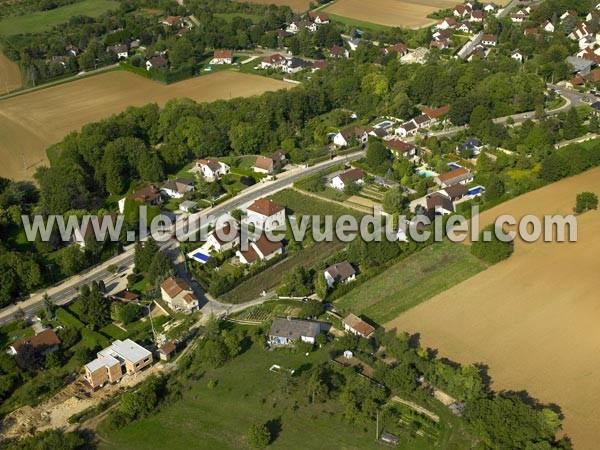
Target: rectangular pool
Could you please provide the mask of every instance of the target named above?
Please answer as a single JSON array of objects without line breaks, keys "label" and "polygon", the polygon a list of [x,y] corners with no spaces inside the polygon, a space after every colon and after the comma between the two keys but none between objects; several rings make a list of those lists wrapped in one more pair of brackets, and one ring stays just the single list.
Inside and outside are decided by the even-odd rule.
[{"label": "rectangular pool", "polygon": [[453,162],[451,163],[449,163],[448,166],[453,169],[458,169],[463,167],[458,164]]},{"label": "rectangular pool", "polygon": [[484,191],[485,193],[485,187],[481,186],[477,186],[468,190],[468,195],[470,195],[474,196],[481,195]]}]

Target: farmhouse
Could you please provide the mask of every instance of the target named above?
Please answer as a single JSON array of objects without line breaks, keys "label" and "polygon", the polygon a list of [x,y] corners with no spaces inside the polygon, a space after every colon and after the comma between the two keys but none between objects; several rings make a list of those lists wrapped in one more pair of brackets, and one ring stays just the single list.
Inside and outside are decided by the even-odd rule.
[{"label": "farmhouse", "polygon": [[336,283],[346,283],[355,280],[356,271],[350,263],[346,261],[339,263],[337,263],[325,269],[324,274],[329,288],[333,288]]},{"label": "farmhouse", "polygon": [[375,328],[361,319],[357,316],[351,313],[344,318],[342,322],[345,330],[355,335],[367,338],[375,331]]},{"label": "farmhouse", "polygon": [[164,281],[161,285],[161,296],[163,300],[171,309],[184,311],[190,313],[199,310],[199,300],[195,295],[191,287],[184,279],[171,276]]},{"label": "farmhouse", "polygon": [[168,196],[172,198],[183,198],[185,194],[195,191],[195,184],[193,180],[182,178],[177,178],[167,182],[162,188],[161,191]]},{"label": "farmhouse", "polygon": [[117,382],[125,375],[132,375],[137,373],[151,365],[153,360],[152,353],[128,338],[123,341],[119,340],[114,341],[110,346],[97,353],[97,358],[84,366],[85,370],[84,378],[90,385],[94,389],[102,386],[107,382],[113,384]]},{"label": "farmhouse", "polygon": [[230,169],[230,166],[226,164],[215,159],[201,159],[196,161],[195,170],[200,171],[204,178],[210,181],[218,179],[222,176],[229,173]]},{"label": "farmhouse", "polygon": [[438,184],[443,188],[450,186],[457,183],[467,184],[473,180],[473,176],[469,170],[463,167],[461,167],[437,176]]},{"label": "farmhouse", "polygon": [[273,322],[268,334],[268,344],[271,346],[283,346],[292,344],[298,341],[306,342],[311,344],[315,344],[316,338],[321,332],[321,323],[314,321],[280,317],[276,317]]},{"label": "farmhouse", "polygon": [[11,355],[16,355],[26,347],[31,347],[35,353],[43,355],[56,351],[58,349],[61,342],[53,329],[46,329],[31,337],[27,337],[11,344],[8,349],[7,353]]},{"label": "farmhouse", "polygon": [[283,244],[278,241],[270,241],[265,234],[261,234],[260,238],[254,242],[250,242],[247,248],[238,250],[236,254],[240,259],[243,264],[252,264],[255,262],[264,260],[267,261],[279,255],[283,254]]},{"label": "farmhouse", "polygon": [[165,68],[169,65],[168,64],[167,60],[161,56],[155,56],[151,58],[146,62],[146,68],[148,71],[154,68],[155,69],[160,69]]},{"label": "farmhouse", "polygon": [[333,143],[338,147],[347,147],[352,144],[356,141],[361,144],[365,144],[368,140],[368,135],[364,129],[355,126],[344,129],[340,131],[334,136]]},{"label": "farmhouse", "polygon": [[211,59],[210,64],[218,65],[229,64],[233,64],[233,51],[229,50],[215,50],[213,54],[213,58]]},{"label": "farmhouse", "polygon": [[355,168],[341,173],[333,178],[331,181],[331,186],[336,189],[343,190],[348,184],[353,183],[361,186],[364,182],[365,174],[361,169]]},{"label": "farmhouse", "polygon": [[223,228],[214,231],[208,236],[207,241],[211,248],[220,253],[231,249],[240,245],[240,233],[237,227],[226,224]]},{"label": "farmhouse", "polygon": [[245,218],[245,222],[254,226],[259,229],[267,231],[282,227],[285,223],[285,208],[270,199],[264,198],[260,198],[253,202],[247,209],[247,217]]}]

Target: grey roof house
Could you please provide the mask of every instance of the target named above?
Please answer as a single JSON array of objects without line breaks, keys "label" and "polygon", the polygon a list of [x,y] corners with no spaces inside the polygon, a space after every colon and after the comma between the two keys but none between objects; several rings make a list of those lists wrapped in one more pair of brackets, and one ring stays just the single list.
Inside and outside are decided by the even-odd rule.
[{"label": "grey roof house", "polygon": [[273,322],[268,334],[268,344],[271,346],[283,346],[292,344],[299,341],[315,344],[317,336],[321,333],[321,322],[291,318],[280,317],[276,317]]}]

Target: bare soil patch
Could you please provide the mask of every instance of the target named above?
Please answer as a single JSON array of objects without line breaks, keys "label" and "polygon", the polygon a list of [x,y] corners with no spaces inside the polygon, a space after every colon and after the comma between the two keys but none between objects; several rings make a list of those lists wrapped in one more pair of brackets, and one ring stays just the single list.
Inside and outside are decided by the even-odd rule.
[{"label": "bare soil patch", "polygon": [[[516,243],[515,253],[511,258],[488,269],[404,313],[385,325],[421,335],[422,344],[439,350],[441,355],[463,363],[482,363],[487,364],[496,389],[525,390],[543,402],[559,404],[565,416],[565,432],[572,437],[576,449],[594,449],[600,437],[600,418],[596,413],[600,398],[596,375],[600,369],[600,359],[596,357],[600,348],[600,295],[598,291],[598,253],[600,249],[600,211],[592,211],[578,217],[578,243]],[[481,215],[482,224],[489,223],[502,214],[511,214],[518,219],[524,215],[569,214],[574,206],[576,194],[585,190],[600,193],[600,167],[578,176],[563,180],[505,203]]]},{"label": "bare soil patch", "polygon": [[207,75],[170,85],[163,85],[128,72],[114,71],[67,83],[0,101],[0,159],[3,163],[0,167],[0,176],[21,180],[31,179],[37,167],[47,163],[45,151],[47,147],[61,140],[71,131],[78,130],[84,125],[121,112],[129,106],[140,106],[155,102],[162,105],[172,98],[187,97],[200,102],[206,102],[237,97],[258,95],[265,92],[290,87],[288,83],[260,76],[228,71]]},{"label": "bare soil patch", "polygon": [[14,62],[9,59],[0,51],[0,93],[4,94],[19,88],[22,86],[22,81],[20,71],[18,65]]}]

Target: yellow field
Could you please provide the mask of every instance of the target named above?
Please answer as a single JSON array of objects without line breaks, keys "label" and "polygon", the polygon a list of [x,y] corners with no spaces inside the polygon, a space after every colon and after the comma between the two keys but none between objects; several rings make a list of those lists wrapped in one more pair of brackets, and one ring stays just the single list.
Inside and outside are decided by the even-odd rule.
[{"label": "yellow field", "polygon": [[[525,390],[543,402],[553,402],[559,405],[565,415],[565,430],[573,439],[576,449],[596,449],[600,438],[600,417],[597,413],[600,397],[597,379],[600,372],[600,306],[598,256],[600,249],[600,211],[592,211],[578,217],[578,243],[516,243],[514,256],[401,315],[385,326],[421,333],[422,345],[440,349],[440,355],[464,363],[483,363],[489,366],[495,389]],[[590,191],[600,194],[600,167],[580,175],[564,180],[517,198],[482,214],[482,223],[489,223],[502,214],[511,214],[518,218],[524,215],[566,214],[571,212],[577,192]]]},{"label": "yellow field", "polygon": [[128,72],[110,72],[0,101],[0,176],[21,180],[31,178],[37,166],[47,162],[45,151],[48,146],[59,141],[71,131],[78,130],[84,125],[122,111],[129,106],[140,106],[155,102],[162,106],[170,98],[187,97],[202,102],[261,94],[266,91],[290,87],[288,83],[260,76],[228,71],[219,72],[166,86]]},{"label": "yellow field", "polygon": [[236,0],[242,2],[248,2],[260,4],[271,4],[279,6],[289,6],[293,11],[298,12],[305,12],[309,10],[310,0]]},{"label": "yellow field", "polygon": [[[333,5],[326,8],[324,11],[337,15],[361,21],[373,23],[393,27],[420,28],[434,23],[436,21],[426,17],[428,15],[441,9],[454,8],[455,5],[463,2],[455,0],[372,0],[367,3],[362,0],[338,0]],[[506,4],[508,0],[503,0],[494,3],[500,5]]]},{"label": "yellow field", "polygon": [[0,54],[0,93],[3,94],[14,90],[20,88],[22,84],[20,71],[18,65],[12,61],[7,58],[1,51]]}]

